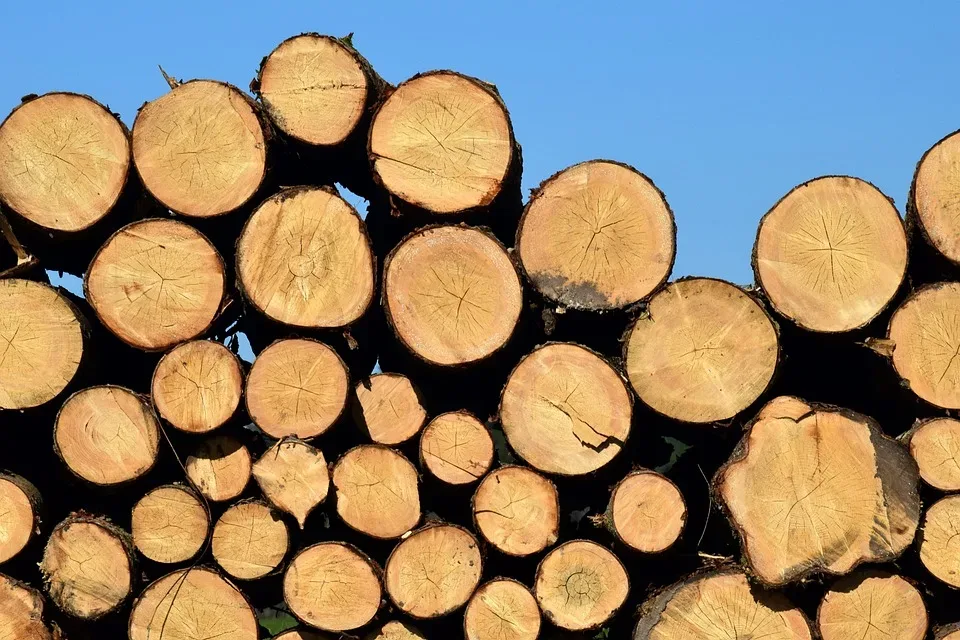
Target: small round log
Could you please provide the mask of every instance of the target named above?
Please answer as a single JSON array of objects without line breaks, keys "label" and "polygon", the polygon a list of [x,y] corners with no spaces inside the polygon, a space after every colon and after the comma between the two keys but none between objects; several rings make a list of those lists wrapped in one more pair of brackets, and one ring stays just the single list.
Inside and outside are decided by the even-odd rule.
[{"label": "small round log", "polygon": [[540,611],[536,600],[527,587],[516,581],[508,578],[496,578],[478,588],[467,605],[464,617],[464,632],[466,640],[536,640],[539,636],[541,621]]},{"label": "small round log", "polygon": [[418,392],[408,377],[397,373],[381,373],[370,376],[367,380],[359,382],[355,388],[357,402],[354,407],[354,418],[373,442],[390,446],[397,445],[409,440],[419,433],[426,421],[427,414],[422,404]]},{"label": "small round log", "polygon": [[283,597],[293,615],[306,624],[324,631],[337,632],[353,630],[369,623],[379,610],[382,594],[379,569],[375,563],[353,547],[341,542],[321,542],[304,549],[292,560],[285,574],[283,584]]},{"label": "small round log", "polygon": [[379,445],[362,445],[347,452],[336,463],[331,474],[336,496],[336,507],[338,515],[350,528],[374,538],[383,539],[399,538],[418,524],[421,514],[417,470],[407,458],[392,449]]},{"label": "small round log", "polygon": [[922,640],[926,637],[928,628],[928,614],[921,594],[911,583],[899,576],[874,571],[845,577],[834,584],[826,594],[818,609],[817,624],[822,640],[847,640],[854,637],[860,640],[883,640],[889,638],[901,640]]},{"label": "small round log", "polygon": [[239,590],[211,569],[204,567],[193,567],[172,572],[149,585],[135,602],[128,624],[129,640],[154,640],[158,638],[174,638],[186,640],[204,640],[214,638],[229,638],[233,640],[257,640],[259,636],[258,623],[253,609]]},{"label": "small round log", "polygon": [[253,466],[252,473],[262,492],[274,507],[293,516],[302,530],[308,516],[316,506],[325,500],[329,492],[330,476],[326,461],[321,451],[304,442],[293,439],[284,439],[277,443],[263,454]]},{"label": "small round log", "polygon": [[0,524],[0,564],[7,562],[18,556],[40,531],[40,524],[42,505],[41,495],[34,485],[19,475],[7,473],[0,473]]},{"label": "small round log", "polygon": [[437,618],[449,614],[466,604],[478,585],[482,572],[482,560],[476,539],[469,531],[456,525],[435,524],[421,528],[402,540],[390,555],[386,563],[385,576],[386,589],[392,603],[399,609],[411,617],[419,619]]},{"label": "small round log", "polygon": [[629,474],[614,487],[605,516],[606,524],[619,540],[634,550],[646,553],[660,553],[670,548],[681,537],[687,518],[687,508],[682,495],[675,484],[661,474],[648,470],[637,470]]},{"label": "small round log", "polygon": [[931,505],[926,511],[919,536],[919,553],[921,562],[934,577],[952,587],[960,589],[960,559],[955,552],[955,543],[960,534],[960,495],[952,495],[943,498]]},{"label": "small round log", "polygon": [[102,519],[79,515],[70,517],[56,526],[46,545],[40,567],[51,598],[62,611],[74,617],[85,620],[96,620],[118,609],[131,593],[135,574],[133,546],[128,534]]},{"label": "small round log", "polygon": [[334,350],[321,342],[304,339],[288,339],[275,342],[262,351],[254,362],[247,380],[246,403],[251,419],[267,434],[277,439],[285,437],[311,438],[322,434],[340,418],[347,404],[349,376],[346,366]]},{"label": "small round log", "polygon": [[421,466],[442,482],[453,485],[463,485],[473,483],[483,477],[493,463],[494,455],[494,443],[488,430],[474,415],[466,411],[457,411],[442,414],[432,419],[423,432],[420,442],[420,452]]},{"label": "small round log", "polygon": [[190,489],[182,485],[170,484],[153,489],[142,497],[133,508],[131,520],[131,529],[134,546],[148,559],[161,563],[174,563],[185,562],[195,557],[206,541],[210,526],[209,514],[198,496]]},{"label": "small round log", "polygon": [[478,532],[486,541],[505,554],[512,556],[528,556],[541,551],[555,543],[559,535],[560,517],[559,495],[554,484],[528,468],[508,464],[494,470],[481,481],[472,500],[473,519]]},{"label": "small round log", "polygon": [[248,448],[234,438],[227,436],[212,436],[200,444],[186,460],[185,467],[187,476],[196,489],[209,500],[216,502],[228,501],[236,498],[244,491],[252,474],[252,461]]},{"label": "small round log", "polygon": [[550,551],[544,558],[537,569],[534,587],[534,593],[542,611],[550,622],[560,628],[572,631],[590,631],[598,628],[614,616],[625,603],[629,590],[629,578],[621,562],[612,552],[593,542],[582,540],[574,540],[563,544]]},{"label": "small round log", "polygon": [[98,386],[82,390],[69,397],[58,413],[54,426],[54,449],[72,473],[84,480],[97,485],[114,485],[131,481],[144,475],[155,465],[159,452],[159,424],[149,404],[140,396],[127,389],[116,386]]},{"label": "small round log", "polygon": [[920,422],[901,437],[919,467],[920,477],[929,485],[942,491],[951,492],[960,491],[960,421],[952,418],[933,418]]},{"label": "small round log", "polygon": [[188,433],[206,433],[221,427],[236,413],[243,390],[243,372],[238,358],[222,344],[207,340],[198,340],[181,344],[163,356],[157,365],[152,378],[152,398],[159,414],[175,428]]},{"label": "small round log", "polygon": [[263,502],[247,501],[233,505],[225,511],[215,525],[212,540],[213,557],[224,571],[234,578],[241,580],[254,580],[274,573],[280,566],[290,546],[289,533],[285,524],[278,514]]}]

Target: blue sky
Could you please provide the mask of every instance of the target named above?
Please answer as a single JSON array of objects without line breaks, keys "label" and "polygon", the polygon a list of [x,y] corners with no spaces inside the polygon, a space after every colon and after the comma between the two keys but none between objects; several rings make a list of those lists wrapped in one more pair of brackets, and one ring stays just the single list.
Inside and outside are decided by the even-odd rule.
[{"label": "blue sky", "polygon": [[179,78],[210,77],[247,87],[262,57],[284,38],[303,31],[355,35],[354,42],[386,79],[397,83],[419,71],[449,67],[496,83],[510,108],[517,136],[524,148],[524,186],[529,189],[560,168],[599,156],[631,163],[662,187],[678,219],[679,243],[675,275],[712,275],[743,283],[753,281],[748,261],[757,223],[764,212],[794,185],[821,174],[852,174],[874,182],[903,209],[914,165],[926,148],[960,125],[957,32],[960,4],[944,2],[567,3],[563,2],[358,2],[186,2],[167,0],[160,2],[8,2],[0,26],[0,59],[4,60],[0,110],[9,111],[22,95],[61,89],[88,93],[117,110],[129,125],[139,106],[166,91],[157,64]]}]

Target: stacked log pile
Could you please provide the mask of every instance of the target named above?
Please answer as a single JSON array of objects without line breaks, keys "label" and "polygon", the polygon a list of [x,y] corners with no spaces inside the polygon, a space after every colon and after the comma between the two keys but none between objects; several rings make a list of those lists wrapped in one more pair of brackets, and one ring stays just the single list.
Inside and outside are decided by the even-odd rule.
[{"label": "stacked log pile", "polygon": [[[0,430],[0,639],[248,640],[269,637],[259,620],[265,610],[287,612],[294,622],[277,639],[445,640],[769,638],[960,638],[956,591],[960,582],[960,133],[943,138],[919,160],[903,219],[890,197],[859,177],[825,176],[800,184],[760,216],[752,260],[757,282],[745,287],[707,277],[670,278],[677,249],[674,215],[649,175],[620,162],[590,159],[548,176],[524,203],[520,190],[522,157],[504,100],[492,84],[451,71],[429,71],[392,86],[344,39],[306,33],[286,40],[264,59],[249,94],[221,81],[168,79],[170,91],[142,107],[130,129],[92,97],[63,93],[29,96],[0,124]],[[49,272],[82,276],[82,291],[51,286]],[[368,201],[366,213],[347,202],[345,189]]]}]

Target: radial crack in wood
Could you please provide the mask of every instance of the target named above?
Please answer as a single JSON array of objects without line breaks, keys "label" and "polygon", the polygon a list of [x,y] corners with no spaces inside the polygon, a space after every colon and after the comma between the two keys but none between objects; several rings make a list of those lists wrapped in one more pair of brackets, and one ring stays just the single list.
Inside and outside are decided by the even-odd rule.
[{"label": "radial crack in wood", "polygon": [[376,262],[364,222],[353,208],[332,189],[321,187],[294,187],[284,189],[261,204],[247,221],[237,244],[237,274],[241,288],[254,307],[272,319],[292,326],[305,327],[337,328],[351,324],[365,313],[374,299]]},{"label": "radial crack in wood", "polygon": [[246,391],[246,405],[251,418],[265,433],[274,438],[286,437],[311,438],[323,433],[339,419],[347,404],[349,375],[345,364],[333,349],[323,343],[306,339],[288,339],[275,342],[262,351],[254,362],[247,380]]},{"label": "radial crack in wood", "polygon": [[514,160],[515,144],[506,107],[492,86],[472,78],[448,71],[437,71],[418,75],[399,85],[376,113],[371,126],[369,150],[374,174],[391,194],[433,213],[448,214],[489,205],[499,193]]},{"label": "radial crack in wood", "polygon": [[630,473],[614,487],[605,516],[607,525],[620,541],[635,550],[646,553],[660,553],[672,546],[682,534],[687,518],[687,508],[682,495],[676,485],[664,476],[649,470],[639,470]]},{"label": "radial crack in wood", "polygon": [[656,411],[671,418],[694,423],[718,422],[731,419],[756,401],[771,383],[778,363],[779,349],[777,329],[761,305],[738,287],[722,281],[706,278],[691,278],[672,283],[653,297],[644,313],[628,331],[624,348],[624,360],[630,382],[642,401]]},{"label": "radial crack in wood", "polygon": [[502,394],[500,409],[500,417],[505,435],[514,451],[532,466],[544,472],[562,475],[580,475],[595,471],[609,462],[621,451],[630,432],[632,415],[632,398],[623,379],[608,363],[591,351],[579,345],[563,343],[552,343],[538,348],[524,358],[511,373]]},{"label": "radial crack in wood", "polygon": [[332,481],[335,488],[337,513],[348,526],[357,531],[378,539],[389,539],[398,538],[416,526],[420,519],[421,513],[417,471],[413,464],[400,453],[380,445],[362,445],[347,452],[338,460],[332,471]]},{"label": "radial crack in wood", "polygon": [[441,481],[453,485],[461,485],[470,484],[482,478],[491,467],[494,457],[494,442],[485,425],[469,412],[461,410],[442,414],[434,418],[423,431],[420,443],[421,466]]},{"label": "radial crack in wood", "polygon": [[527,587],[514,580],[507,578],[497,578],[479,587],[467,605],[464,618],[464,630],[466,640],[536,640],[539,636],[541,621],[540,611],[536,600]]},{"label": "radial crack in wood", "polygon": [[252,473],[252,463],[249,450],[237,440],[228,436],[213,436],[202,442],[186,459],[185,466],[187,476],[196,489],[209,500],[219,502],[232,500],[242,494],[248,483]]},{"label": "radial crack in wood", "polygon": [[181,344],[163,356],[157,365],[152,380],[152,397],[158,412],[166,421],[179,430],[191,433],[205,433],[216,429],[225,424],[235,413],[238,408],[243,388],[243,374],[239,360],[230,350],[220,343],[206,340],[198,340]]},{"label": "radial crack in wood", "polygon": [[181,485],[165,485],[147,492],[132,509],[131,526],[133,542],[138,551],[151,560],[161,563],[174,563],[185,562],[195,557],[206,541],[210,525],[209,516],[200,499],[191,489]]},{"label": "radial crack in wood", "polygon": [[402,540],[392,552],[386,564],[385,575],[386,589],[392,603],[406,614],[418,619],[436,618],[449,614],[466,604],[479,583],[482,572],[482,560],[477,541],[471,533],[459,526],[444,524],[433,524],[420,529]]},{"label": "radial crack in wood", "polygon": [[211,569],[203,567],[194,567],[173,572],[150,584],[135,603],[130,617],[128,629],[129,640],[155,640],[159,639],[194,640],[207,640],[217,638],[236,640],[257,640],[259,636],[258,624],[253,609],[239,590]]},{"label": "radial crack in wood", "polygon": [[293,516],[302,530],[308,516],[316,506],[325,500],[328,494],[330,483],[330,476],[326,461],[321,451],[301,441],[293,439],[284,439],[266,451],[253,466],[253,475],[264,495],[274,507]]},{"label": "radial crack in wood", "polygon": [[356,384],[355,391],[357,401],[354,407],[354,418],[374,443],[392,446],[405,442],[418,434],[426,421],[427,415],[416,389],[408,377],[398,373],[378,373]]},{"label": "radial crack in wood", "polygon": [[103,324],[123,341],[137,348],[153,351],[164,350],[178,343],[197,337],[208,329],[218,313],[225,290],[225,269],[219,254],[206,237],[188,225],[172,219],[151,219],[133,223],[118,230],[96,254],[85,276],[84,289],[88,300]]},{"label": "radial crack in wood", "polygon": [[680,640],[691,638],[702,640],[726,640],[733,638],[775,640],[812,640],[813,636],[808,621],[800,609],[796,608],[779,594],[764,592],[751,586],[744,574],[740,570],[727,569],[716,572],[696,574],[657,593],[642,606],[642,616],[633,633],[633,640]]},{"label": "radial crack in wood", "polygon": [[928,614],[920,593],[913,585],[902,577],[881,572],[867,572],[849,576],[838,581],[826,594],[818,609],[817,622],[822,640],[883,640],[887,639],[908,640],[922,640],[926,637],[928,626]]},{"label": "radial crack in wood", "polygon": [[437,226],[419,230],[408,236],[390,253],[385,262],[383,301],[388,319],[403,344],[422,360],[438,365],[463,365],[487,358],[503,347],[514,333],[522,307],[522,287],[514,265],[503,246],[490,234],[480,229],[461,226]]},{"label": "radial crack in wood", "polygon": [[237,503],[226,510],[215,525],[212,540],[212,554],[217,563],[232,577],[242,580],[252,580],[264,577],[278,570],[289,548],[290,540],[287,528],[280,516],[264,503],[255,501]]},{"label": "radial crack in wood", "polygon": [[860,179],[840,176],[826,176],[800,185],[785,196],[765,215],[760,224],[754,249],[754,268],[758,282],[777,311],[803,328],[820,332],[842,332],[861,328],[878,316],[891,301],[903,282],[906,270],[907,244],[903,222],[893,203],[874,186]]},{"label": "radial crack in wood", "polygon": [[98,386],[82,390],[69,397],[57,414],[53,435],[55,451],[73,474],[84,480],[99,485],[116,485],[141,477],[153,467],[159,453],[159,424],[151,408],[143,398],[125,388],[114,386]]},{"label": "radial crack in wood", "polygon": [[127,131],[116,115],[89,97],[70,93],[49,93],[25,102],[13,110],[0,127],[0,199],[15,212],[39,226],[49,230],[72,232],[88,228],[103,218],[116,204],[126,183],[131,160],[130,145]]},{"label": "radial crack in wood", "polygon": [[207,217],[225,214],[245,204],[260,186],[266,171],[266,139],[256,108],[250,98],[234,87],[220,82],[205,80],[195,80],[178,85],[165,95],[142,106],[133,125],[132,138],[133,159],[143,183],[153,196],[169,209],[188,216]]},{"label": "radial crack in wood", "polygon": [[0,280],[0,346],[0,409],[27,409],[49,402],[63,391],[75,376],[80,364],[84,347],[84,331],[80,314],[69,301],[54,288],[34,281],[10,278]]},{"label": "radial crack in wood", "polygon": [[[904,447],[884,435],[877,424],[867,417],[843,409],[811,405],[809,412],[799,418],[779,417],[771,410],[754,421],[729,461],[719,471],[714,480],[715,489],[741,539],[745,560],[755,576],[768,585],[781,585],[804,578],[812,573],[846,574],[861,562],[884,562],[898,557],[914,540],[920,513],[917,466]],[[784,404],[789,410],[795,400]]]},{"label": "radial crack in wood", "polygon": [[64,613],[85,620],[96,620],[117,609],[131,593],[134,577],[133,547],[128,534],[102,519],[83,516],[72,516],[55,527],[46,545],[40,567],[51,598]]},{"label": "radial crack in wood", "polygon": [[284,599],[293,614],[304,623],[322,630],[335,632],[352,630],[363,626],[371,621],[379,609],[382,593],[378,567],[367,557],[351,546],[338,542],[321,542],[303,550],[291,561],[284,577],[283,586]]},{"label": "radial crack in wood", "polygon": [[501,552],[513,556],[527,556],[542,551],[556,542],[559,534],[560,518],[559,495],[554,484],[528,468],[510,465],[497,468],[484,478],[478,487],[472,501],[473,516],[476,529],[483,538]]},{"label": "radial crack in wood", "polygon": [[647,177],[626,165],[604,160],[593,160],[569,167],[543,182],[530,198],[517,231],[516,247],[524,270],[536,289],[550,300],[567,307],[596,310],[619,309],[639,301],[660,287],[670,275],[676,251],[676,230],[672,214],[661,192]]},{"label": "radial crack in wood", "polygon": [[616,614],[626,601],[629,590],[629,578],[620,560],[610,551],[596,543],[584,540],[574,540],[565,543],[550,551],[544,558],[537,569],[534,587],[534,594],[546,618],[557,627],[572,631],[587,631],[599,628]]}]

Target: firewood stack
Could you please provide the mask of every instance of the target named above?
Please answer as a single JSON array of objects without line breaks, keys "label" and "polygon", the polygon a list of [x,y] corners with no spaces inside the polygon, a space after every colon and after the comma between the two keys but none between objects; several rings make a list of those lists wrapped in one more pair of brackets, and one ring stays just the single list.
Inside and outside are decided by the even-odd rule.
[{"label": "firewood stack", "polygon": [[[252,640],[256,638],[398,640],[670,639],[960,638],[960,420],[960,133],[942,139],[919,160],[903,220],[892,199],[859,177],[825,176],[798,185],[758,219],[751,287],[702,276],[670,279],[677,248],[674,216],[648,161],[587,160],[545,178],[525,202],[520,192],[522,155],[506,105],[494,85],[453,71],[429,71],[392,86],[346,40],[308,33],[285,40],[263,60],[249,93],[220,81],[168,79],[170,90],[141,108],[130,129],[94,98],[64,92],[28,97],[0,125],[0,429],[0,639]],[[55,271],[82,277],[82,289],[51,286]],[[352,206],[347,190],[367,201],[366,212]]]}]

